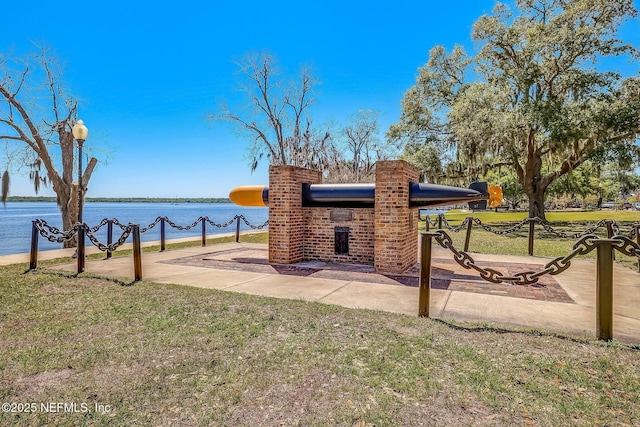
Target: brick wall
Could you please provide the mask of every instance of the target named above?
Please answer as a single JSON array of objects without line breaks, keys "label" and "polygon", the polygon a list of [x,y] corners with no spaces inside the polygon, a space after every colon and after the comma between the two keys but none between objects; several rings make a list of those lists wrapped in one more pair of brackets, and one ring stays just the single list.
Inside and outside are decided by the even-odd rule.
[{"label": "brick wall", "polygon": [[418,210],[409,208],[409,182],[419,182],[419,170],[405,161],[378,161],[376,165],[375,226],[374,248],[375,267],[377,271],[387,273],[401,273],[416,263],[418,238],[417,228]]},{"label": "brick wall", "polygon": [[292,166],[271,166],[269,170],[269,262],[288,264],[303,261],[304,230],[305,226],[302,205],[302,183],[321,183],[322,177],[320,172]]},{"label": "brick wall", "polygon": [[[340,209],[328,208],[304,208],[305,228],[304,259],[311,260],[350,263],[370,265],[374,265],[374,210],[369,208]],[[335,254],[335,227],[349,227],[349,254]],[[340,213],[351,213],[353,219],[344,221],[337,217],[336,211]]]}]

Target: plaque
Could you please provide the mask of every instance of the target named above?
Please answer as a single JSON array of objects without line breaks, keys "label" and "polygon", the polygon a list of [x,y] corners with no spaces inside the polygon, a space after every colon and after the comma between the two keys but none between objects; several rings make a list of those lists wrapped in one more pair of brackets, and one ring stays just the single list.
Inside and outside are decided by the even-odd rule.
[{"label": "plaque", "polygon": [[334,210],[330,210],[330,221],[335,222],[348,222],[353,221],[353,212],[352,210],[344,209],[332,209]]}]

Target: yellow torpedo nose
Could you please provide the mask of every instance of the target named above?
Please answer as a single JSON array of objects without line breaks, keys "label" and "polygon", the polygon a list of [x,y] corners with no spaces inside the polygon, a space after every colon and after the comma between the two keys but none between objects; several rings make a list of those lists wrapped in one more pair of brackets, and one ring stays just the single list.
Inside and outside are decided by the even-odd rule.
[{"label": "yellow torpedo nose", "polygon": [[266,206],[263,195],[266,186],[260,185],[256,185],[252,186],[242,186],[234,188],[228,195],[232,202],[240,206],[255,207],[262,207]]}]

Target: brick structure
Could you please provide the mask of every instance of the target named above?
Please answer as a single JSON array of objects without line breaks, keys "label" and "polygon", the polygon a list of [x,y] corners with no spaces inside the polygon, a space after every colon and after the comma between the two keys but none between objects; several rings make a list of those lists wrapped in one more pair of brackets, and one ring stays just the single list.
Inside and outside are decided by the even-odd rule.
[{"label": "brick structure", "polygon": [[409,182],[419,182],[419,170],[405,161],[380,161],[376,163],[375,219],[374,230],[375,228],[374,249],[375,267],[377,271],[388,273],[401,273],[416,263],[418,236],[417,230],[418,218],[418,210],[409,208]]},{"label": "brick structure", "polygon": [[322,177],[320,172],[292,166],[271,166],[269,170],[269,262],[287,264],[298,262],[304,259],[303,253],[305,224],[302,206],[302,183],[308,184],[321,183]]},{"label": "brick structure", "polygon": [[[347,209],[333,208],[303,208],[305,220],[305,233],[304,258],[308,260],[328,261],[372,265],[374,264],[374,213],[372,208],[351,208]],[[348,228],[348,253],[336,253],[335,248],[336,228]]]},{"label": "brick structure", "polygon": [[288,264],[306,260],[352,263],[374,265],[377,271],[384,273],[400,273],[417,263],[417,210],[409,210],[409,182],[418,182],[419,176],[417,169],[405,161],[383,161],[376,164],[376,191],[374,208],[335,208],[302,206],[302,185],[321,183],[322,173],[292,166],[271,166],[269,172],[269,262]]}]

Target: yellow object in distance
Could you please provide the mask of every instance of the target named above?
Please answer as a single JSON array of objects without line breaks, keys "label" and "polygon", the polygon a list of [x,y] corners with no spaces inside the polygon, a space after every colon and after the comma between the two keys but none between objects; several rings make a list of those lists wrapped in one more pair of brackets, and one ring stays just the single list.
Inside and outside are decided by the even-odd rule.
[{"label": "yellow object in distance", "polygon": [[489,206],[492,207],[496,207],[501,205],[503,201],[503,195],[501,187],[497,185],[492,185],[488,187],[489,197]]},{"label": "yellow object in distance", "polygon": [[255,185],[251,186],[242,186],[234,188],[229,194],[229,197],[233,203],[240,206],[257,207],[262,207],[266,206],[263,200],[263,191],[265,187],[264,185]]}]

